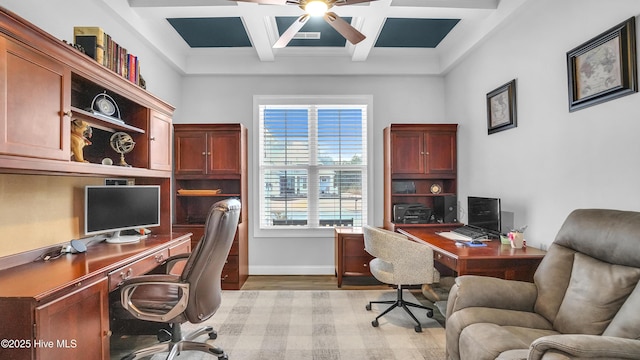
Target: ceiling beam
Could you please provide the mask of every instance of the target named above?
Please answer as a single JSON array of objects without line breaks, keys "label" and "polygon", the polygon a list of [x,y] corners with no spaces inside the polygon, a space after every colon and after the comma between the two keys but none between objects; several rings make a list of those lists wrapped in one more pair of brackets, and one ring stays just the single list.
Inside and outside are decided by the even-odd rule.
[{"label": "ceiling beam", "polygon": [[366,36],[366,39],[362,41],[353,48],[352,61],[366,61],[372,48],[374,47],[376,40],[384,25],[386,18],[383,14],[385,13],[385,8],[389,8],[392,0],[381,0],[379,1],[371,2],[369,5],[377,10],[373,11],[371,15],[367,16],[364,20],[360,21],[361,18],[356,20],[363,23],[359,30]]},{"label": "ceiling beam", "polygon": [[252,7],[257,10],[258,4],[245,2],[238,2],[238,7],[248,9],[241,18],[248,36],[258,56],[261,61],[274,61],[275,58],[266,23],[267,19],[260,11],[250,11]]},{"label": "ceiling beam", "polygon": [[444,8],[456,8],[460,9],[464,8],[473,9],[497,9],[500,0],[393,0],[391,6],[414,7]]}]

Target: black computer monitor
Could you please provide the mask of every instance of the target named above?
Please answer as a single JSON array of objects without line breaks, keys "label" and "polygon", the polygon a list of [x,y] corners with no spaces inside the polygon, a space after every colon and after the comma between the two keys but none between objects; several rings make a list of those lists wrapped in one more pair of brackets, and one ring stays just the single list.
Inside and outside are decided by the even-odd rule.
[{"label": "black computer monitor", "polygon": [[158,226],[160,225],[160,186],[136,185],[132,186],[85,186],[84,229],[86,235],[106,234],[107,241],[116,243],[138,241],[135,237],[120,235],[120,231]]},{"label": "black computer monitor", "polygon": [[493,198],[469,196],[468,199],[468,225],[480,228],[490,234],[496,236],[500,235],[501,229],[501,207],[499,198]]}]

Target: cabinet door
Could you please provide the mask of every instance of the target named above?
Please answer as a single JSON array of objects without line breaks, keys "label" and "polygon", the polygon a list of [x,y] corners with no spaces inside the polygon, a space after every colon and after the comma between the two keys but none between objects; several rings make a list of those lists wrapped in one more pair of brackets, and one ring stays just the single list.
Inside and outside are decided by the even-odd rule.
[{"label": "cabinet door", "polygon": [[0,37],[0,154],[6,154],[68,161],[70,157],[70,118],[64,114],[70,109],[70,70],[59,62],[8,39]]},{"label": "cabinet door", "polygon": [[92,360],[109,359],[109,311],[107,279],[103,279],[83,287],[67,295],[36,308],[35,312],[36,328],[36,339],[44,342],[36,348],[36,359],[57,360],[75,359]]},{"label": "cabinet door", "polygon": [[436,131],[425,133],[425,137],[427,153],[426,172],[428,174],[455,174],[457,169],[456,158],[456,134],[451,132],[440,132]]},{"label": "cabinet door", "polygon": [[149,136],[150,145],[149,158],[150,169],[158,170],[171,171],[171,138],[172,132],[171,117],[156,111],[150,111]]},{"label": "cabinet door", "polygon": [[392,173],[397,174],[421,174],[425,173],[424,135],[424,132],[406,131],[394,131],[391,136],[391,155]]},{"label": "cabinet door", "polygon": [[182,175],[202,175],[206,173],[205,163],[206,165],[207,136],[205,132],[183,131],[176,131],[174,135],[175,137],[175,174]]},{"label": "cabinet door", "polygon": [[207,154],[208,162],[208,172],[211,174],[239,174],[241,166],[240,163],[240,132],[236,131],[214,131],[209,133],[209,138]]}]

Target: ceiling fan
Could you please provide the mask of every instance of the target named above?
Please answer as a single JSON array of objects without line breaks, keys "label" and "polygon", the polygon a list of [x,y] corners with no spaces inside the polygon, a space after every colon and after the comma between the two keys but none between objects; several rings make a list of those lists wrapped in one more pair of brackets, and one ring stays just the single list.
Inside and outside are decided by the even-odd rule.
[{"label": "ceiling fan", "polygon": [[329,11],[333,6],[339,6],[376,1],[374,0],[235,0],[238,1],[249,2],[261,4],[280,5],[293,5],[298,6],[305,11],[305,14],[301,15],[281,36],[272,48],[284,48],[293,38],[309,19],[312,16],[322,16],[327,23],[350,42],[355,45],[365,39],[366,37],[356,29],[343,19],[333,12]]}]

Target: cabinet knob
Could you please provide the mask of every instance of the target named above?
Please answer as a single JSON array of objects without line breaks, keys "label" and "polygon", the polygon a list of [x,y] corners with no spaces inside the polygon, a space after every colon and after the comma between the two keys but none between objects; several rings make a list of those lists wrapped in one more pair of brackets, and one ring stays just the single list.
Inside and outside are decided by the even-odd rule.
[{"label": "cabinet knob", "polygon": [[206,152],[202,152],[202,155],[205,156],[206,154]]},{"label": "cabinet knob", "polygon": [[208,154],[210,157],[211,153],[212,152],[207,152],[207,156]]},{"label": "cabinet knob", "polygon": [[106,336],[109,337],[112,335],[112,331],[110,330],[106,330],[102,333]]},{"label": "cabinet knob", "polygon": [[153,136],[152,136],[148,139],[151,141],[155,141],[157,139]]},{"label": "cabinet knob", "polygon": [[67,117],[71,118],[73,115],[72,111],[69,110],[65,112],[64,111],[62,115]]}]

